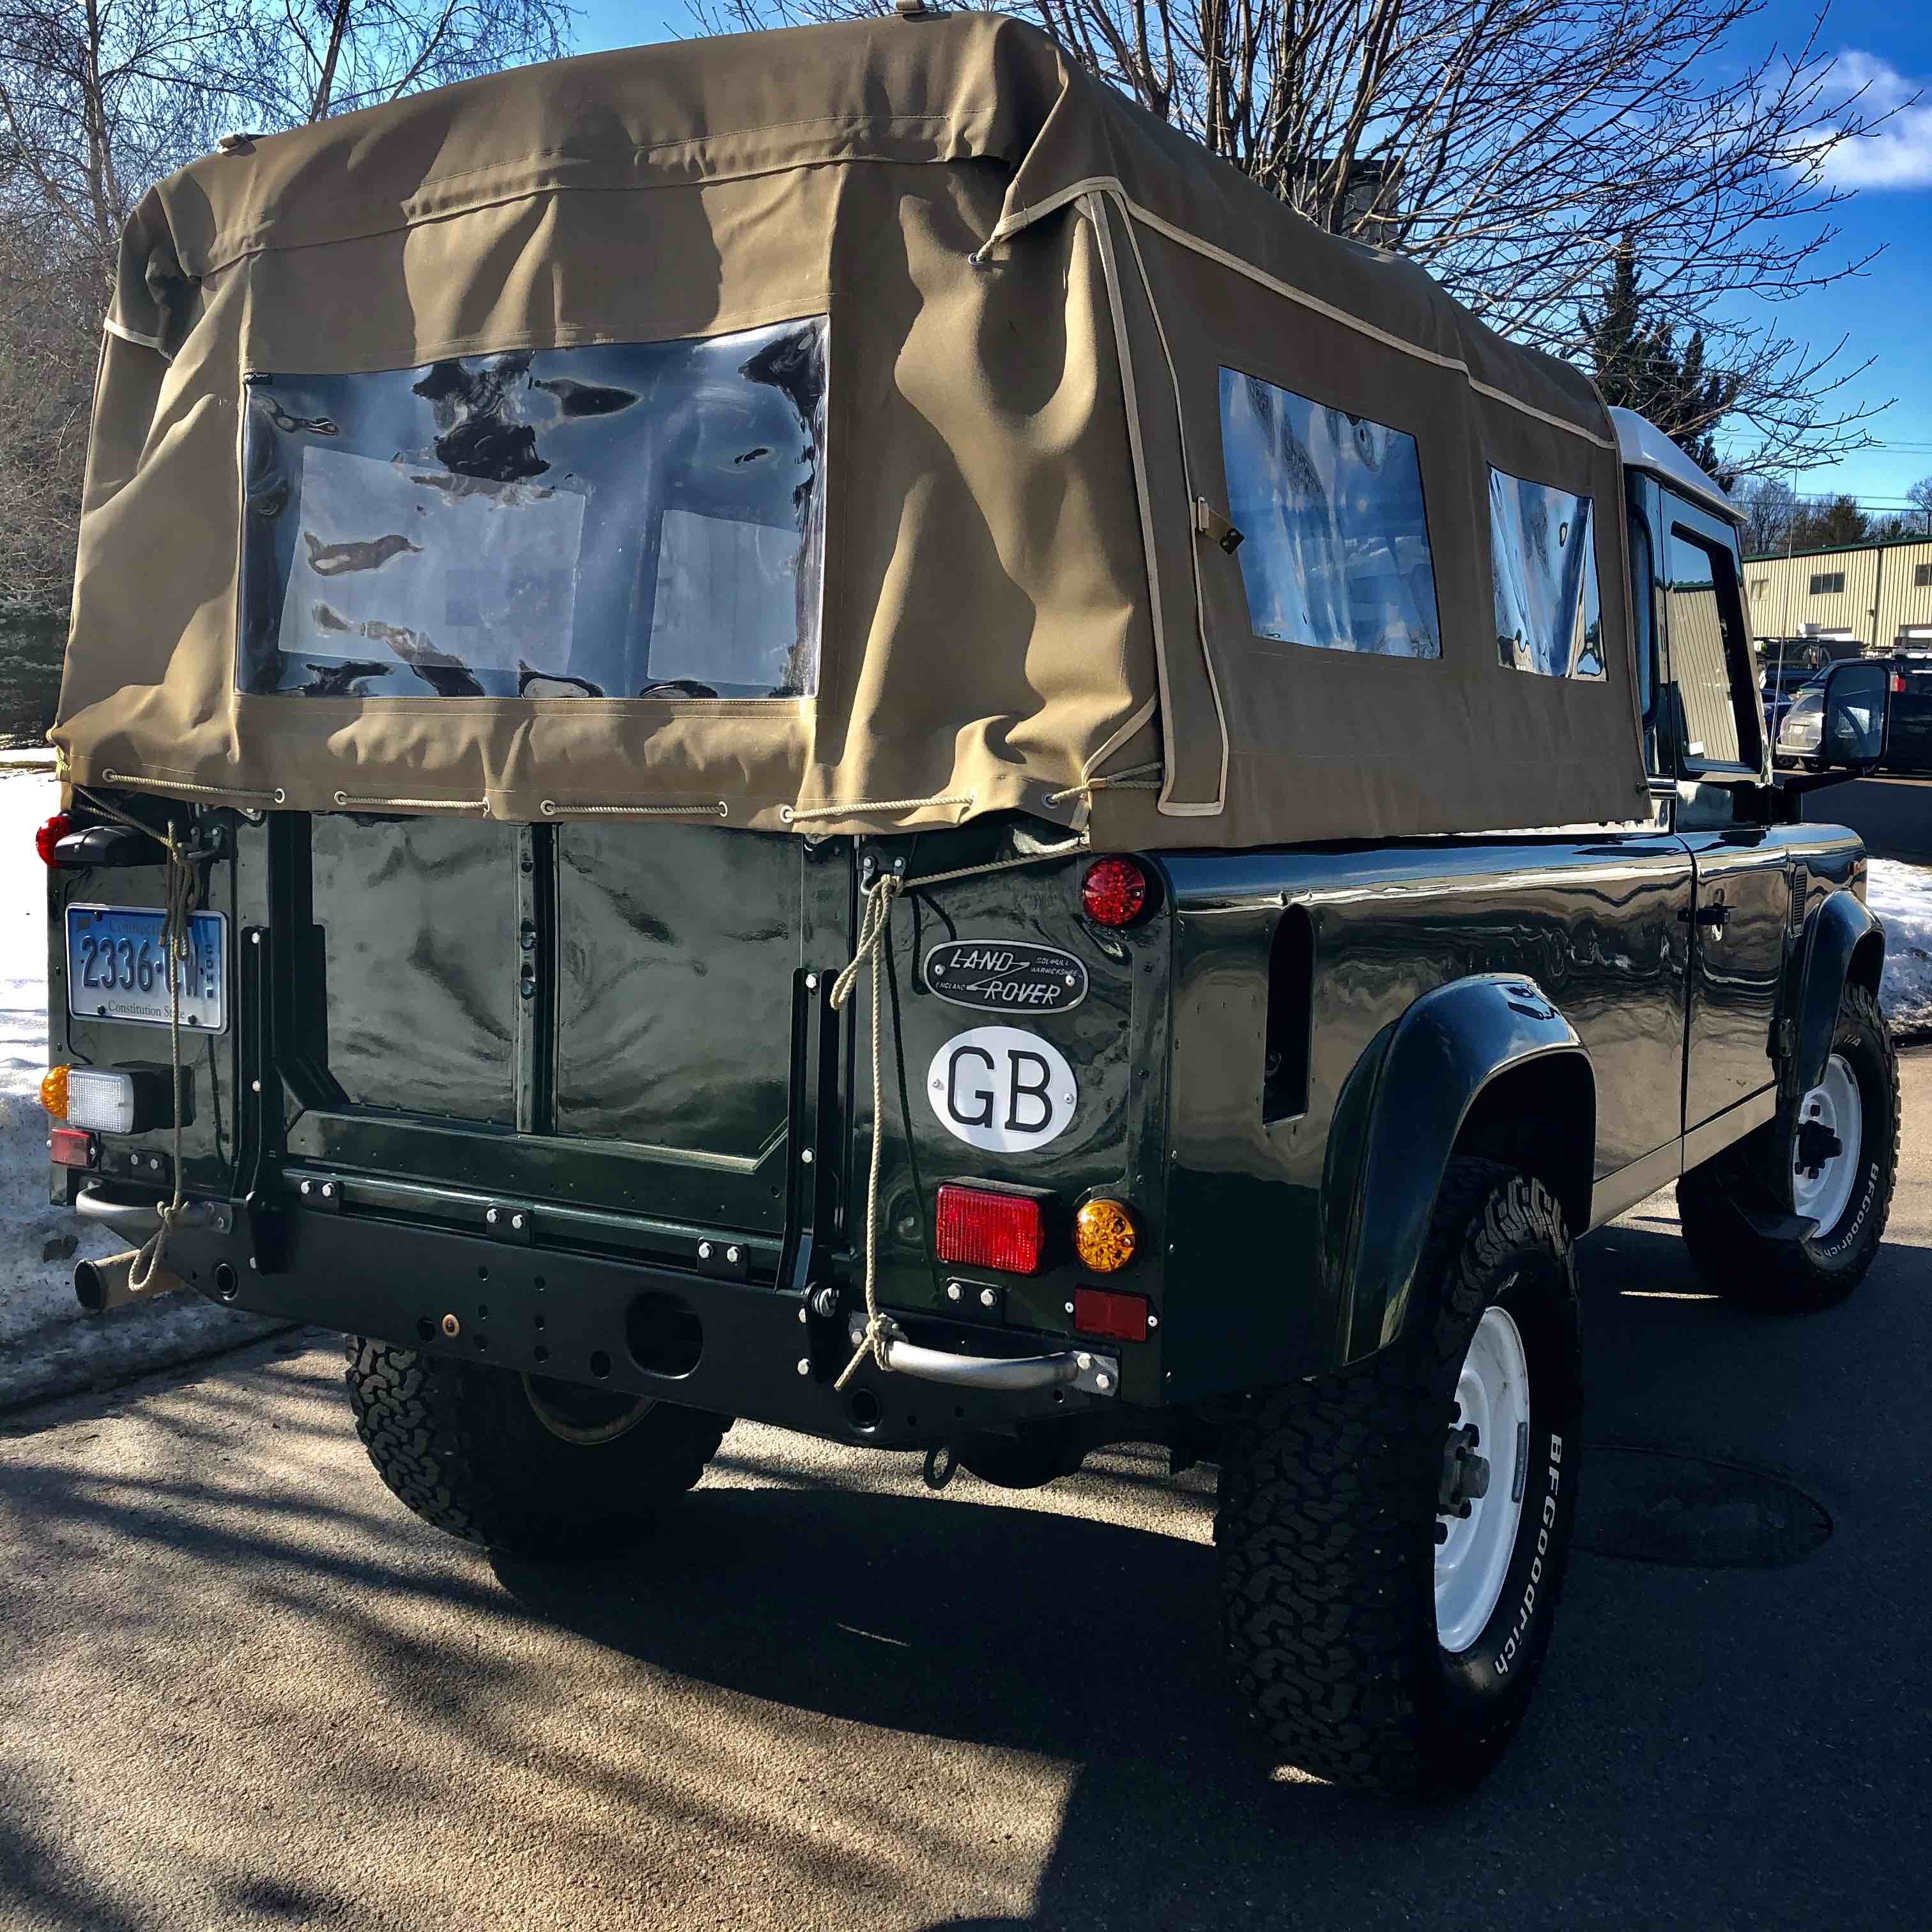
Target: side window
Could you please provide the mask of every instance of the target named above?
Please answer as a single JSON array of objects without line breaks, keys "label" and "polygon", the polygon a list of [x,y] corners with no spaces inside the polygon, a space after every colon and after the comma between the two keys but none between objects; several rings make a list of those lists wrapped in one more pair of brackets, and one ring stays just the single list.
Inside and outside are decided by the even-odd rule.
[{"label": "side window", "polygon": [[1231,516],[1246,538],[1238,552],[1254,633],[1281,642],[1367,654],[1430,659],[1442,656],[1438,610],[1417,446],[1414,437],[1363,417],[1350,416],[1225,366],[1219,374],[1225,473]]},{"label": "side window", "polygon": [[1592,500],[1510,476],[1492,467],[1490,472],[1492,560],[1498,655],[1504,667],[1550,676],[1602,679],[1605,674],[1600,592],[1595,562]]},{"label": "side window", "polygon": [[1672,688],[1679,716],[1679,746],[1688,771],[1726,766],[1755,766],[1760,754],[1756,703],[1745,686],[1749,655],[1735,556],[1730,546],[1678,524],[1672,526],[1668,540],[1666,593]]}]

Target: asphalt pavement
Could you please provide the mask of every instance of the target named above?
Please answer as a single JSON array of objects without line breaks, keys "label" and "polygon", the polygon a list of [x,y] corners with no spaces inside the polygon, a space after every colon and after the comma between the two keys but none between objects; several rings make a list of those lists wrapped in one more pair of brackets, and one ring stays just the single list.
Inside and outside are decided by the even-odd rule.
[{"label": "asphalt pavement", "polygon": [[[1910,1138],[1887,1250],[1846,1306],[1804,1320],[1752,1320],[1701,1293],[1661,1199],[1584,1244],[1593,1445],[1642,1444],[1781,1472],[1829,1513],[1831,1540],[1806,1559],[1774,1568],[1686,1568],[1579,1553],[1537,1706],[1511,1756],[1473,1800],[1443,1811],[1381,1808],[1283,1771],[1242,1728],[1211,1629],[1210,1476],[1132,1453],[1047,1490],[1016,1496],[965,1478],[929,1496],[912,1457],[870,1458],[743,1425],[647,1555],[550,1569],[490,1562],[418,1524],[376,1481],[349,1426],[333,1343],[296,1337],[0,1424],[0,1922],[10,1932],[216,1932],[230,1927],[676,1928],[1102,1928],[1117,1932],[1211,1932],[1242,1927],[1923,1927],[1932,1890],[1927,1394],[1932,1366],[1932,1143]],[[1932,1052],[1906,1060],[1907,1123],[1932,1106]]]},{"label": "asphalt pavement", "polygon": [[1828,788],[1804,796],[1802,815],[1808,824],[1846,824],[1858,832],[1870,851],[1877,856],[1922,864],[1932,864],[1932,776],[1870,779]]}]

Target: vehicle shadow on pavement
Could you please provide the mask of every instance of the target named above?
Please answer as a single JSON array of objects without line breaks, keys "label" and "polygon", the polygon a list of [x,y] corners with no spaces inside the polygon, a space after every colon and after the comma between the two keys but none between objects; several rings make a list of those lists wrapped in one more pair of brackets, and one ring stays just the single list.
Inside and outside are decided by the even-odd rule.
[{"label": "vehicle shadow on pavement", "polygon": [[[1914,1815],[1924,1791],[1924,1748],[1900,1702],[1919,1656],[1916,1612],[1875,1608],[1840,1549],[1780,1571],[1682,1570],[1580,1553],[1573,1564],[1556,1652],[1523,1735],[1495,1776],[1462,1806],[1409,1810],[1368,1803],[1275,1766],[1235,1706],[1214,1630],[1211,1547],[991,1492],[964,1478],[943,1498],[796,1486],[700,1490],[681,1513],[680,1538],[651,1559],[556,1570],[500,1563],[497,1576],[525,1610],[662,1671],[825,1718],[1071,1762],[1078,1770],[1030,1916],[944,1918],[945,1932],[1082,1926],[1168,1931],[1268,1923],[1526,1922],[1604,1924],[1911,1923],[1928,1871]],[[1582,1264],[1598,1377],[1590,1436],[1785,1465],[1790,1404],[1851,1316],[1766,1324],[1704,1294],[1666,1218],[1618,1228],[1586,1246]],[[1078,1483],[1117,1517],[1149,1490],[1185,1490],[1201,1534],[1212,1497],[1197,1474],[1170,1484],[1154,1451],[1130,1451]],[[1835,1844],[1857,1845],[1856,1870],[1821,1858],[1812,1833],[1766,1831],[1769,1808],[1826,1822]],[[1823,1631],[1844,1625],[1854,1599],[1864,1664],[1852,1672]],[[1880,1327],[1881,1278],[1864,1301],[1861,1329]],[[1922,1267],[1922,1254],[1900,1250],[1880,1276]]]}]

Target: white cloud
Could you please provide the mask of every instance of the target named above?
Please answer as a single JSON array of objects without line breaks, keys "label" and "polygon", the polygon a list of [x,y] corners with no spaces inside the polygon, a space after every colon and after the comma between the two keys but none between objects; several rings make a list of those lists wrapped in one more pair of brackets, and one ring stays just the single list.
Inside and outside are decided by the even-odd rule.
[{"label": "white cloud", "polygon": [[1825,160],[1825,176],[1834,185],[1846,188],[1904,189],[1932,187],[1932,104],[1922,98],[1920,88],[1880,57],[1853,50],[1838,57],[1832,79],[1850,92],[1864,90],[1855,111],[1868,120],[1889,114],[1881,126],[1867,134],[1845,135],[1834,145]]}]

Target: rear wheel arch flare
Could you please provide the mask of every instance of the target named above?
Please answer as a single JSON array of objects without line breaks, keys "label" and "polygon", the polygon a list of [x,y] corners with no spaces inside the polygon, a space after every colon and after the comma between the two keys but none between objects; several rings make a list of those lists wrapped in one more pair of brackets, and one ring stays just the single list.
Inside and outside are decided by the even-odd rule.
[{"label": "rear wheel arch flare", "polygon": [[1589,1228],[1595,1149],[1596,1096],[1593,1071],[1586,1055],[1579,1050],[1544,1054],[1504,1067],[1478,1091],[1458,1130],[1454,1150],[1455,1154],[1486,1156],[1534,1177],[1549,1188],[1560,1206],[1573,1239]]}]

